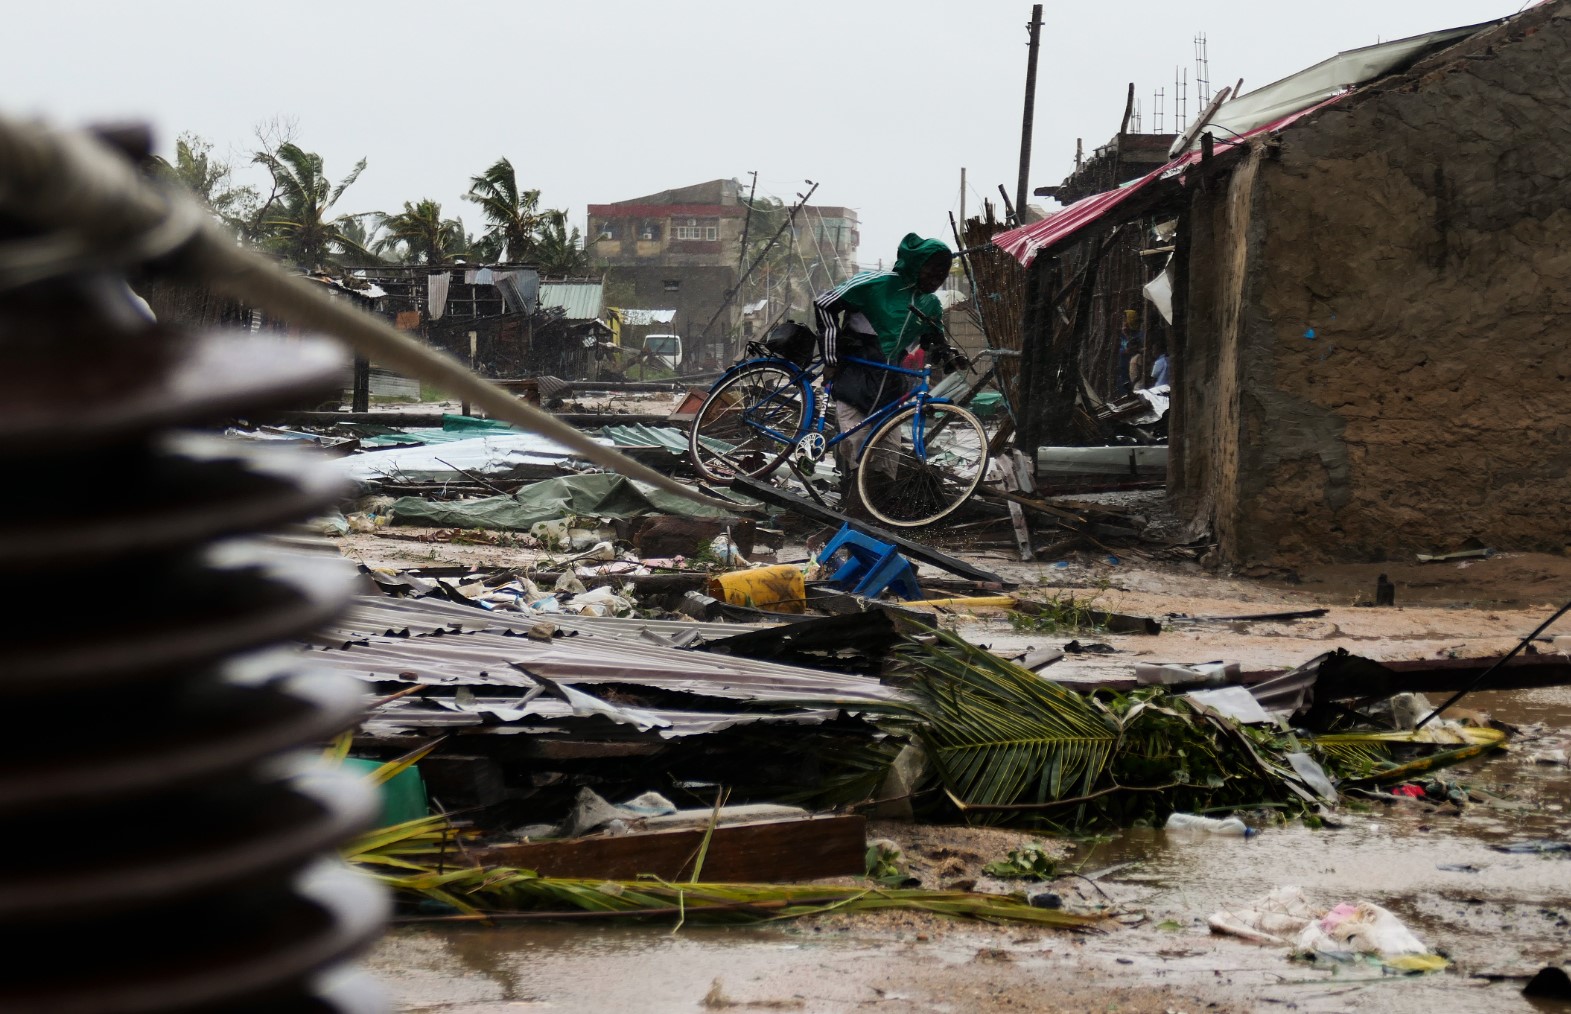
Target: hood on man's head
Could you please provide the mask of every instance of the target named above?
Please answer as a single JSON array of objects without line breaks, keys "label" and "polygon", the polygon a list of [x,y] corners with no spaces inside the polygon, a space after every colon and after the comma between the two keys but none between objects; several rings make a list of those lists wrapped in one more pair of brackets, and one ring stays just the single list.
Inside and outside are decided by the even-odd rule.
[{"label": "hood on man's head", "polygon": [[925,239],[913,232],[906,235],[900,243],[897,257],[893,270],[903,281],[914,284],[923,265],[933,256],[941,253],[947,257],[953,258],[952,252],[944,241],[934,238]]}]

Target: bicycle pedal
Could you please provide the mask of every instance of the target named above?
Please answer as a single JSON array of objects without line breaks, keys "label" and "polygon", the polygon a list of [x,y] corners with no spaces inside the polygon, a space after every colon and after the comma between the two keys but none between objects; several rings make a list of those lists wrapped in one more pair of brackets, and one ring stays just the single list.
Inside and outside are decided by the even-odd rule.
[{"label": "bicycle pedal", "polygon": [[803,437],[796,447],[794,454],[798,461],[810,464],[816,463],[824,456],[827,445],[827,441],[822,433],[811,433]]}]

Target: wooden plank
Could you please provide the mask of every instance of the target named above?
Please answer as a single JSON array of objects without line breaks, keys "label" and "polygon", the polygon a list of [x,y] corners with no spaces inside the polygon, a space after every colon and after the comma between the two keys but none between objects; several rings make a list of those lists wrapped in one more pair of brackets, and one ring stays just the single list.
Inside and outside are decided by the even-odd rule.
[{"label": "wooden plank", "polygon": [[1000,576],[900,536],[889,530],[855,519],[766,483],[747,478],[738,478],[732,481],[731,490],[746,497],[783,507],[803,516],[829,524],[847,524],[899,549],[902,554],[971,580],[1001,586],[1004,582]]},{"label": "wooden plank", "polygon": [[[701,872],[701,880],[709,882],[758,882],[779,883],[865,873],[866,819],[859,814],[721,825],[714,829]],[[672,881],[690,879],[706,828],[685,829],[527,843],[479,850],[472,855],[482,864],[530,869],[549,877],[629,879],[648,874]]]},{"label": "wooden plank", "polygon": [[1008,505],[1019,552],[1019,557],[1022,562],[1029,562],[1034,560],[1034,552],[1030,539],[1029,529],[1026,523],[1023,511],[1019,504],[1011,500]]}]

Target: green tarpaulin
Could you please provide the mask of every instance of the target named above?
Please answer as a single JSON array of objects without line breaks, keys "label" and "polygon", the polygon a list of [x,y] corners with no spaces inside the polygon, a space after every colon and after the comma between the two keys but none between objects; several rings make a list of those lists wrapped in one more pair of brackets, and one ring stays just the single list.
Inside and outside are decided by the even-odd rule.
[{"label": "green tarpaulin", "polygon": [[572,516],[622,519],[659,514],[717,518],[735,516],[721,509],[709,507],[613,473],[596,473],[540,481],[519,490],[516,496],[501,495],[482,499],[450,502],[430,502],[418,497],[401,497],[392,506],[394,524],[525,531],[537,523]]}]

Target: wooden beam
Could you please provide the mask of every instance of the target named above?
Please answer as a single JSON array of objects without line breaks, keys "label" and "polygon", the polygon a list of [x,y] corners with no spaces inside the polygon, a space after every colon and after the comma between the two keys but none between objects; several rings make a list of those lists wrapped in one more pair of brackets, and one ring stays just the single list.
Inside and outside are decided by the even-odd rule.
[{"label": "wooden beam", "polygon": [[1030,562],[1034,560],[1034,551],[1031,544],[1029,532],[1021,506],[1013,501],[1009,501],[1008,506],[1019,552],[1019,557],[1022,562]]},{"label": "wooden beam", "polygon": [[[721,825],[714,827],[700,875],[703,882],[753,882],[780,883],[865,873],[866,855],[866,819],[860,815],[848,815]],[[499,865],[533,870],[545,877],[628,879],[650,874],[670,881],[689,880],[707,828],[695,828],[528,843],[481,849],[469,855],[484,865]]]}]

